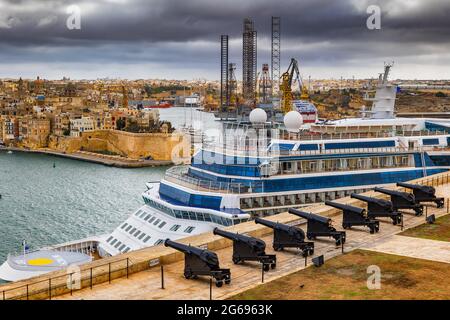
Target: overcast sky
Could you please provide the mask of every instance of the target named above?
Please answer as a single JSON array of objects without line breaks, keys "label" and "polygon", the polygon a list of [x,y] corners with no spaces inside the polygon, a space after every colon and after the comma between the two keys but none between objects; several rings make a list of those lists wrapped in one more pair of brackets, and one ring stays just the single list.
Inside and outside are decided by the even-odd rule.
[{"label": "overcast sky", "polygon": [[[94,79],[104,77],[135,79],[163,78],[170,79],[219,79],[220,34],[230,35],[230,61],[238,64],[238,78],[241,78],[242,20],[246,17],[253,18],[258,34],[258,70],[262,63],[270,63],[270,32],[271,16],[281,16],[282,44],[282,69],[286,68],[291,56],[299,59],[302,77],[323,78],[360,78],[375,77],[382,71],[384,61],[395,61],[391,77],[409,79],[450,79],[450,0],[217,0],[0,0],[0,77],[15,77],[34,78],[38,75],[50,79],[59,79],[64,76],[76,79]],[[369,15],[366,11],[369,5],[378,5],[381,9],[381,30],[370,30],[365,26]],[[81,30],[69,30],[66,25],[68,17],[67,8],[71,5],[77,5],[81,11]]]}]

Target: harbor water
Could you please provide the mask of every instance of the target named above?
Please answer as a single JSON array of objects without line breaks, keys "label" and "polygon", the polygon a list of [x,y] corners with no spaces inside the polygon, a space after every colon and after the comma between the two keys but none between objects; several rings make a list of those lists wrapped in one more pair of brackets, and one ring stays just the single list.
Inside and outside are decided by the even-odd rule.
[{"label": "harbor water", "polygon": [[[141,168],[129,169],[115,168],[92,163],[39,154],[19,152],[8,153],[4,151],[0,151],[0,229],[0,264],[6,259],[8,253],[21,250],[23,239],[33,248],[56,244],[79,239],[89,236],[100,235],[110,232],[144,203],[140,195],[146,190],[145,182],[160,180],[168,167]],[[209,126],[218,126],[212,114],[181,108],[160,109],[160,119],[172,122],[175,127],[200,122]]]}]

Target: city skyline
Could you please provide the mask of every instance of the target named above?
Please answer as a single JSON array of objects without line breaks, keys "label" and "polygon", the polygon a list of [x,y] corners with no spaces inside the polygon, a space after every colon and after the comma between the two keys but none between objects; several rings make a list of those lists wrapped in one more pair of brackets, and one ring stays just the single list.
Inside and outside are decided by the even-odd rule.
[{"label": "city skyline", "polygon": [[[53,0],[44,1],[26,0],[16,1],[0,0],[0,78],[36,78],[59,79],[65,76],[74,79],[118,78],[135,79],[198,79],[219,80],[219,38],[222,33],[230,35],[230,61],[237,63],[238,81],[241,77],[242,57],[242,20],[246,17],[253,18],[258,35],[258,71],[263,63],[270,63],[270,16],[280,16],[282,28],[282,71],[286,68],[291,57],[298,58],[303,77],[322,78],[370,78],[377,73],[384,62],[396,61],[391,79],[446,79],[450,73],[450,25],[447,18],[450,12],[450,3],[443,1],[353,1],[301,1],[287,0],[282,8],[274,1],[229,1],[225,3],[201,0],[183,1],[101,0],[94,3],[85,0],[77,1]],[[371,5],[378,5],[381,10],[380,30],[369,30],[365,24],[369,16],[366,9]],[[69,30],[66,25],[70,15],[66,9],[75,4],[80,10],[80,29]]]}]

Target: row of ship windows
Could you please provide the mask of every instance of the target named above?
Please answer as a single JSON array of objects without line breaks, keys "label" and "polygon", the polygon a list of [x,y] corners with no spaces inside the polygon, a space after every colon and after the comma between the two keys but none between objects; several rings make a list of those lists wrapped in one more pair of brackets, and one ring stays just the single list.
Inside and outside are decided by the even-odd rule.
[{"label": "row of ship windows", "polygon": [[[202,221],[211,222],[222,225],[229,226],[233,225],[233,221],[228,218],[221,217],[207,213],[189,211],[179,210],[173,210],[154,201],[144,197],[144,202],[149,205],[176,218],[181,219]],[[235,219],[234,225],[242,222],[244,222],[248,219]]]},{"label": "row of ship windows", "polygon": [[413,160],[412,156],[405,156],[363,157],[316,160],[307,160],[291,162],[282,162],[282,165],[277,174],[300,172],[304,173],[329,171],[344,170],[351,170],[372,169],[394,167],[404,167],[413,165]]},{"label": "row of ship windows", "polygon": [[[117,249],[122,253],[125,253],[131,250],[131,249],[132,248],[128,247],[120,241],[112,236],[111,236],[107,239],[107,243],[108,243],[112,246]],[[158,239],[154,244],[154,245],[158,245],[162,243],[165,240],[161,239]],[[150,238],[150,236],[147,236],[145,241],[143,242],[147,242]],[[144,237],[140,237],[140,239],[142,238]]]},{"label": "row of ship windows", "polygon": [[[158,228],[163,228],[166,224],[165,220],[161,222],[161,219],[157,219],[150,214],[142,210],[138,210],[134,215],[146,221],[150,224],[153,222],[153,225],[158,225]],[[191,233],[195,228],[196,227],[190,226],[189,226],[184,229],[185,234],[186,233]],[[170,231],[177,231],[181,226],[182,225],[174,224],[170,229]],[[133,234],[133,231],[129,232]],[[124,226],[122,226],[123,230]],[[125,231],[128,231],[128,227],[127,230]],[[146,242],[145,240],[144,243]]]}]

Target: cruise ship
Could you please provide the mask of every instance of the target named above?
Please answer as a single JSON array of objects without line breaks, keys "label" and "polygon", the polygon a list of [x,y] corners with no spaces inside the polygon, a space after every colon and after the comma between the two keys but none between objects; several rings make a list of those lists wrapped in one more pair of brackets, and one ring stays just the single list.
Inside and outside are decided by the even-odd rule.
[{"label": "cruise ship", "polygon": [[[305,129],[300,112],[293,110],[285,115],[283,124],[269,123],[264,109],[256,108],[250,114],[250,123],[224,123],[224,138],[214,144],[204,145],[194,154],[189,166],[175,166],[169,169],[161,181],[147,183],[147,190],[142,194],[144,205],[132,214],[111,233],[100,237],[97,241],[79,242],[87,244],[74,247],[98,251],[100,257],[112,256],[160,244],[168,237],[173,240],[213,230],[217,227],[229,226],[245,222],[257,216],[273,215],[291,208],[346,196],[353,192],[363,192],[371,188],[414,179],[450,170],[450,119],[422,118],[399,118],[395,116],[396,86],[387,82],[391,65],[386,65],[384,72],[379,78],[371,109],[362,109],[361,117],[312,123]],[[59,246],[53,250],[70,250],[68,246]],[[0,268],[0,278],[6,279],[2,273]]]},{"label": "cruise ship", "polygon": [[384,72],[379,78],[371,110],[364,109],[360,118],[345,119],[312,124],[308,130],[301,130],[303,123],[298,111],[291,111],[285,117],[284,130],[267,122],[265,113],[261,108],[251,111],[249,125],[229,124],[224,125],[233,143],[217,143],[211,146],[204,146],[193,155],[190,166],[175,166],[168,170],[160,182],[147,184],[148,190],[143,193],[144,205],[113,231],[99,246],[99,255],[114,255],[162,243],[166,238],[175,239],[209,231],[218,226],[228,226],[241,223],[258,216],[272,215],[286,210],[290,207],[298,207],[346,196],[353,192],[362,192],[372,188],[443,172],[450,169],[450,119],[396,118],[394,113],[397,86],[388,83],[388,76],[391,66],[386,64]]}]

